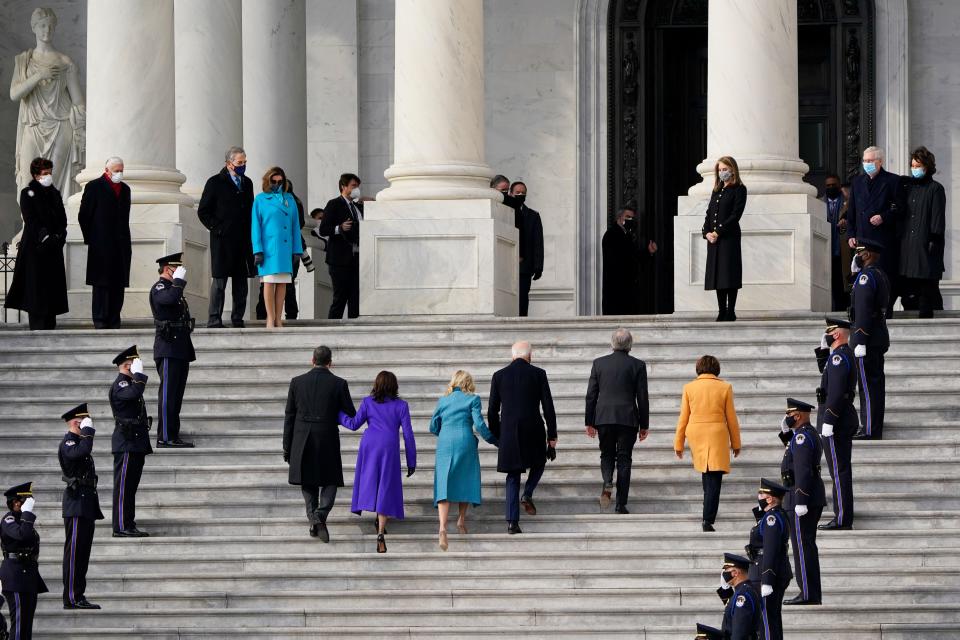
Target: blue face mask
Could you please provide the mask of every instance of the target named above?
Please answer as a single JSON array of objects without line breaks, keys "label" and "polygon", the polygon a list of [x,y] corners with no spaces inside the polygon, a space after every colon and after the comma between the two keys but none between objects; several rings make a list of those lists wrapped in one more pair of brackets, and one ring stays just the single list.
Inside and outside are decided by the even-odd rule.
[{"label": "blue face mask", "polygon": [[282,191],[282,185],[279,185],[271,184],[270,189],[272,193],[277,194],[281,193]]},{"label": "blue face mask", "polygon": [[873,162],[863,162],[862,164],[864,172],[870,175],[874,174],[877,170],[877,165]]},{"label": "blue face mask", "polygon": [[234,173],[239,176],[244,176],[246,168],[246,165],[238,165],[234,167]]},{"label": "blue face mask", "polygon": [[911,173],[914,179],[918,179],[923,178],[926,172],[924,168],[920,167],[921,168],[911,168]]}]

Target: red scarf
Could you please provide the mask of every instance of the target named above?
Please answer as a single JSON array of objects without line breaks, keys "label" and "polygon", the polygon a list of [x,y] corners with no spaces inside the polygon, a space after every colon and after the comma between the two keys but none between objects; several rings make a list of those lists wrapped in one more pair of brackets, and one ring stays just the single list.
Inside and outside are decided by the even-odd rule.
[{"label": "red scarf", "polygon": [[122,184],[118,182],[116,183],[112,181],[110,172],[105,170],[104,175],[115,194],[116,197],[119,198],[121,192]]}]

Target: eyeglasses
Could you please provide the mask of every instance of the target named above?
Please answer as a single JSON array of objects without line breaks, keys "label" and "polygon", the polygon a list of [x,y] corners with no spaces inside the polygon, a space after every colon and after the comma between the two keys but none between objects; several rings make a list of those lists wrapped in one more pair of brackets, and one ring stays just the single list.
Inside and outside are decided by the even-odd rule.
[{"label": "eyeglasses", "polygon": [[281,185],[285,182],[282,178],[278,179],[272,179],[271,177],[270,183],[274,185]]}]

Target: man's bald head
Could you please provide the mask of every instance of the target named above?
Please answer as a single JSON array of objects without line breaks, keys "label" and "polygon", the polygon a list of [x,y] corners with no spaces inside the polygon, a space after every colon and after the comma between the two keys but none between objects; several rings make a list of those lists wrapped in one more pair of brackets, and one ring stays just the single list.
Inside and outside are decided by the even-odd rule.
[{"label": "man's bald head", "polygon": [[531,344],[527,341],[518,341],[512,345],[512,359],[523,359],[529,362],[531,360],[532,350]]}]

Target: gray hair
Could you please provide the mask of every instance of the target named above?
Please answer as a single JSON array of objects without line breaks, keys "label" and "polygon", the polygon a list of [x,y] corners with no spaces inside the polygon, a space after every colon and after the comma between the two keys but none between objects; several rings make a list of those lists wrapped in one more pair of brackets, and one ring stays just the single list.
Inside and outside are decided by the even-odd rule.
[{"label": "gray hair", "polygon": [[632,348],[633,340],[632,335],[626,328],[618,327],[613,333],[611,337],[611,346],[614,351],[618,351],[629,352]]},{"label": "gray hair", "polygon": [[626,213],[627,211],[631,211],[636,213],[636,209],[631,206],[625,206],[617,211],[616,218],[618,219],[622,218]]},{"label": "gray hair", "polygon": [[499,184],[505,182],[509,185],[510,181],[505,175],[497,174],[491,179],[490,184],[490,188],[495,188]]},{"label": "gray hair", "polygon": [[525,359],[529,359],[532,353],[532,345],[527,341],[518,341],[512,345],[511,353],[514,359],[522,358]]},{"label": "gray hair", "polygon": [[313,363],[317,366],[328,367],[332,361],[332,352],[329,347],[321,345],[315,348],[313,352]]},{"label": "gray hair", "polygon": [[32,12],[31,19],[31,31],[42,21],[49,20],[52,24],[51,26],[55,29],[58,23],[58,19],[53,9],[41,7],[39,7]]},{"label": "gray hair", "polygon": [[110,156],[106,161],[104,166],[107,168],[119,164],[123,166],[124,162],[121,157],[116,156]]},{"label": "gray hair", "polygon": [[241,154],[245,155],[245,151],[242,147],[236,146],[231,146],[226,150],[224,158],[225,162],[231,162],[236,155]]},{"label": "gray hair", "polygon": [[875,146],[870,146],[863,150],[864,155],[870,153],[875,155],[877,159],[883,161],[885,156],[883,149],[879,147]]}]

